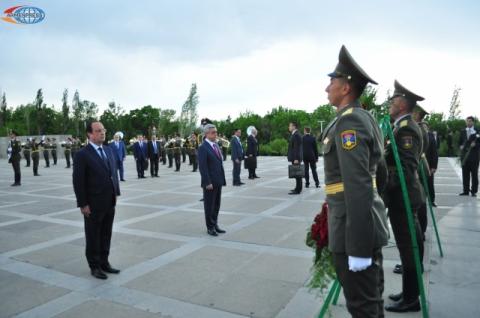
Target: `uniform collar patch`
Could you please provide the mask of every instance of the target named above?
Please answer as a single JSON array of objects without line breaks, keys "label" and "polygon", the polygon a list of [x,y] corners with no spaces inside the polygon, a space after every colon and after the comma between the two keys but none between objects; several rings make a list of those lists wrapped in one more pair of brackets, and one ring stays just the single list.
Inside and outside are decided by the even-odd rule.
[{"label": "uniform collar patch", "polygon": [[341,135],[342,147],[347,150],[350,150],[356,147],[357,143],[356,132],[355,130],[346,130],[341,133]]}]

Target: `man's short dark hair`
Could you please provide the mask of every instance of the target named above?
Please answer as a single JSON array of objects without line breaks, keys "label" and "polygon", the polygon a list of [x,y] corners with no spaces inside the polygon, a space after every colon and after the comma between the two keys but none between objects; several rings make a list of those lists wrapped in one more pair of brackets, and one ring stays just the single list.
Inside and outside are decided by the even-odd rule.
[{"label": "man's short dark hair", "polygon": [[88,122],[86,126],[86,132],[89,133],[93,133],[93,124],[94,122],[92,121],[90,122]]},{"label": "man's short dark hair", "polygon": [[294,126],[296,128],[298,128],[298,125],[296,121],[290,121],[290,124]]},{"label": "man's short dark hair", "polygon": [[304,129],[306,133],[310,133],[311,132],[311,128],[309,127],[305,127]]},{"label": "man's short dark hair", "polygon": [[475,118],[472,116],[468,116],[466,119],[468,120],[469,119],[473,121],[474,122],[475,122]]}]

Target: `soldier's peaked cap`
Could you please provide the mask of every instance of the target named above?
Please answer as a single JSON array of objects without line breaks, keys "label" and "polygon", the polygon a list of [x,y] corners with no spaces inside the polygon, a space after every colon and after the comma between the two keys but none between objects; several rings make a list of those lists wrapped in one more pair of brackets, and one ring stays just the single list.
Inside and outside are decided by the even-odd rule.
[{"label": "soldier's peaked cap", "polygon": [[342,45],[339,55],[339,60],[337,65],[334,71],[327,75],[333,78],[345,78],[349,80],[357,83],[361,85],[365,85],[369,83],[379,84],[371,78],[356,62],[348,51],[344,45]]},{"label": "soldier's peaked cap", "polygon": [[398,96],[402,96],[406,98],[408,100],[415,104],[419,101],[423,101],[425,99],[424,98],[412,92],[399,83],[396,79],[394,82],[394,93],[392,97],[393,98]]}]

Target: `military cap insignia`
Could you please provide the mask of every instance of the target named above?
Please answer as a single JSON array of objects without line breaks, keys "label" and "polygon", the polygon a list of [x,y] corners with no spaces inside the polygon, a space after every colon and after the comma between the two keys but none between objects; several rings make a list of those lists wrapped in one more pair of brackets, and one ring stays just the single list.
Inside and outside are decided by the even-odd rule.
[{"label": "military cap insignia", "polygon": [[341,135],[342,147],[347,150],[350,150],[354,148],[357,144],[356,131],[354,130],[346,130],[341,133]]},{"label": "military cap insignia", "polygon": [[412,136],[405,136],[401,138],[401,144],[402,148],[407,149],[411,149],[413,146],[413,140]]}]

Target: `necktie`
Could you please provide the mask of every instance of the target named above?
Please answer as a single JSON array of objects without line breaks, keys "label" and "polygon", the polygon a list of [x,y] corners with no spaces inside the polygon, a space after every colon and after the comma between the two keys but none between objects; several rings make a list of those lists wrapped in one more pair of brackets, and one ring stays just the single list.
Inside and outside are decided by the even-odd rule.
[{"label": "necktie", "polygon": [[215,151],[218,158],[222,158],[221,157],[220,151],[217,144],[215,143],[213,143],[213,147]]},{"label": "necktie", "polygon": [[98,149],[100,153],[101,157],[103,160],[105,165],[108,166],[109,166],[107,158],[104,152],[102,147],[98,147]]},{"label": "necktie", "polygon": [[156,142],[153,142],[154,152],[156,155],[157,153],[157,146]]}]

